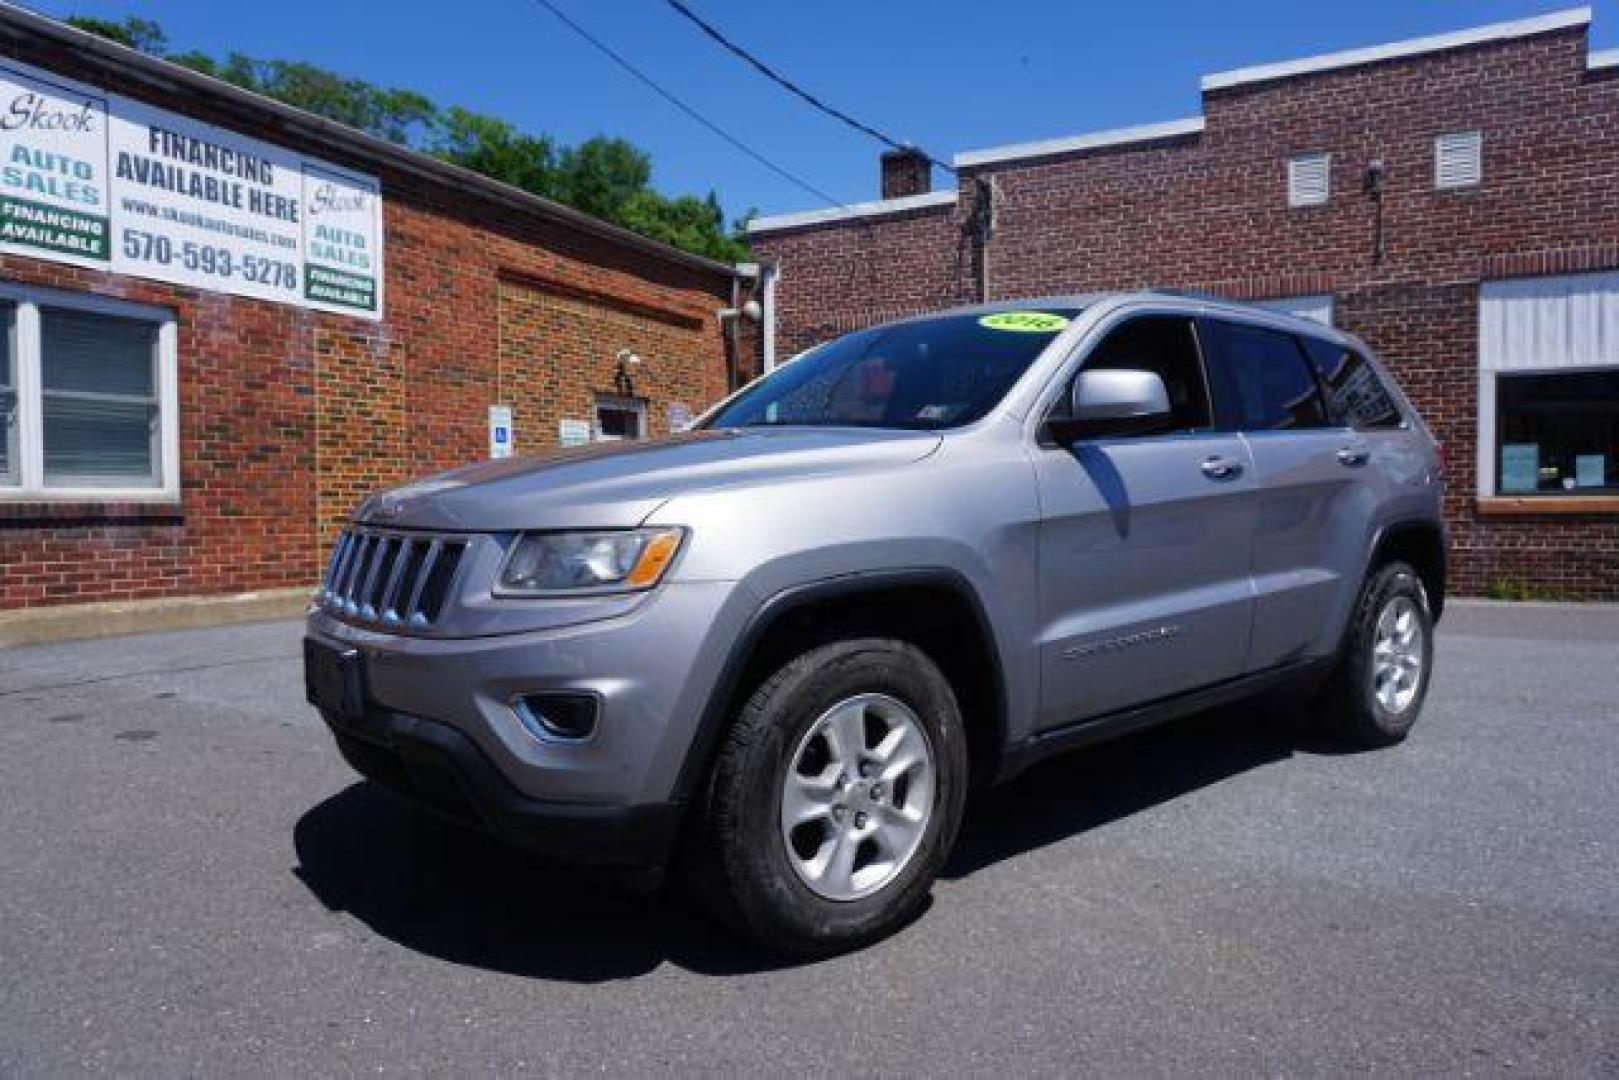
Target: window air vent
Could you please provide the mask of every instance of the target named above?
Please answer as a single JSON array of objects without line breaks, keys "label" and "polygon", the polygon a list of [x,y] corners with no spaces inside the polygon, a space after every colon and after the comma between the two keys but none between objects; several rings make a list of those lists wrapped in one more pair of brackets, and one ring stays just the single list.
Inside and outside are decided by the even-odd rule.
[{"label": "window air vent", "polygon": [[1330,190],[1330,155],[1322,153],[1296,156],[1288,160],[1288,205],[1295,207],[1322,205],[1327,203]]},{"label": "window air vent", "polygon": [[1441,189],[1475,186],[1482,181],[1482,136],[1480,131],[1442,134],[1435,139],[1435,186]]}]

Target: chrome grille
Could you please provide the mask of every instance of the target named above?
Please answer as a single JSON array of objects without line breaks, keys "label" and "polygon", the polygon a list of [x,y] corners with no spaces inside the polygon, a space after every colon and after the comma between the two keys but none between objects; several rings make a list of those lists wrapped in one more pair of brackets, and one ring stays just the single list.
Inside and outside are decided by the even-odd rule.
[{"label": "chrome grille", "polygon": [[329,609],[360,620],[414,628],[430,627],[437,620],[450,594],[451,585],[468,543],[465,539],[385,532],[364,528],[345,529],[334,546],[318,598]]}]

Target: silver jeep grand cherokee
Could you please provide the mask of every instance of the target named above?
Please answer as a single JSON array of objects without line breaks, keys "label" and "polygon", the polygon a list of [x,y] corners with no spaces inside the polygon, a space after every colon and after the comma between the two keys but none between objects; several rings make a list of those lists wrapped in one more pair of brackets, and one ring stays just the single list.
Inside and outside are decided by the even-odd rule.
[{"label": "silver jeep grand cherokee", "polygon": [[874,939],[916,912],[952,848],[970,783],[998,783],[1046,756],[1220,703],[1286,687],[1312,697],[1299,711],[1360,745],[1396,743],[1414,724],[1428,686],[1446,567],[1441,461],[1428,431],[1362,342],[1316,324],[1210,298],[1139,292],[979,306],[862,330],[817,347],[718,405],[690,432],[650,443],[601,445],[467,467],[368,498],[338,542],[307,627],[306,685],[348,760],[363,774],[535,852],[626,867],[678,866],[732,924],[777,948],[818,954]]}]

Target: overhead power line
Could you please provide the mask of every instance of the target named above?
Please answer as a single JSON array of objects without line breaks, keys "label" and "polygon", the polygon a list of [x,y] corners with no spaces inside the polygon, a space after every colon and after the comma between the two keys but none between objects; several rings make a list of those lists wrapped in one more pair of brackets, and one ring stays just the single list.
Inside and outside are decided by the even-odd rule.
[{"label": "overhead power line", "polygon": [[699,28],[707,36],[772,81],[820,111],[893,149],[920,153],[931,164],[951,174],[957,172],[952,166],[914,145],[896,140],[878,129],[825,102],[781,74],[748,51],[728,38],[723,32],[697,14],[682,0],[664,0],[668,5]]},{"label": "overhead power line", "polygon": [[750,158],[806,192],[832,206],[845,207],[843,202],[777,164],[707,117],[638,68],[626,58],[571,18],[550,0],[533,0],[548,11],[567,27],[633,77],[690,118]]}]

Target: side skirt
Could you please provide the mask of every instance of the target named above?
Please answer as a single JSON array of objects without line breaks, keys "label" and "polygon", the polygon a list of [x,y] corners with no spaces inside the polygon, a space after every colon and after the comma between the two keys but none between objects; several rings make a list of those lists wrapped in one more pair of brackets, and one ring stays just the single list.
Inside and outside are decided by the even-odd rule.
[{"label": "side skirt", "polygon": [[1192,691],[1038,732],[1007,751],[994,782],[1007,781],[1035,764],[1053,756],[1157,726],[1202,711],[1295,684],[1305,685],[1329,675],[1336,657],[1323,657],[1296,661]]}]

